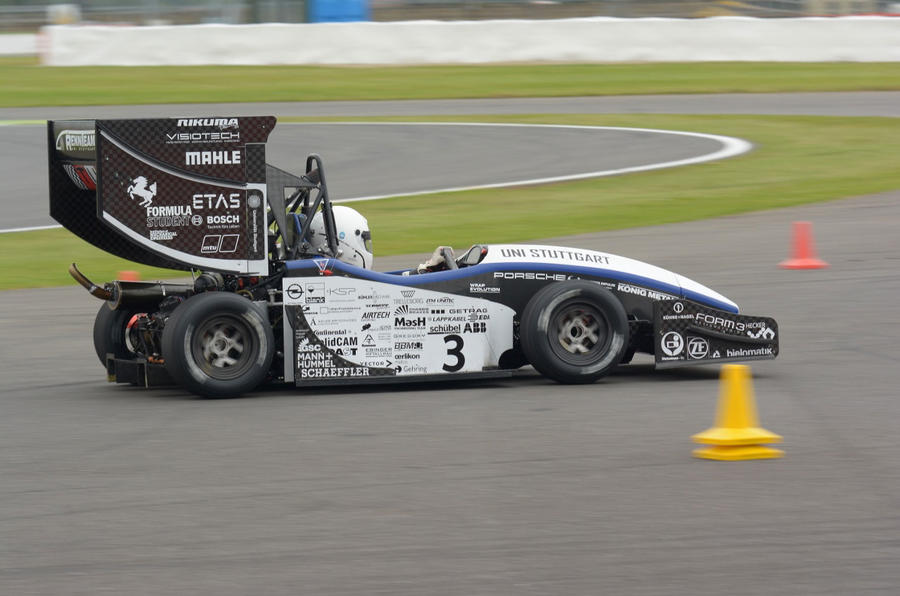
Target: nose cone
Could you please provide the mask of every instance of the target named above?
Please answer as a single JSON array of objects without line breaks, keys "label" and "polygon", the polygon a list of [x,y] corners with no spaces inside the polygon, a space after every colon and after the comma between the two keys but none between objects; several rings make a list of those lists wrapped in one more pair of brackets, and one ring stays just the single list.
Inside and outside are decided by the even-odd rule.
[{"label": "nose cone", "polygon": [[685,298],[691,300],[733,313],[738,313],[739,309],[738,305],[726,297],[703,285],[695,281],[681,275],[675,274]]}]

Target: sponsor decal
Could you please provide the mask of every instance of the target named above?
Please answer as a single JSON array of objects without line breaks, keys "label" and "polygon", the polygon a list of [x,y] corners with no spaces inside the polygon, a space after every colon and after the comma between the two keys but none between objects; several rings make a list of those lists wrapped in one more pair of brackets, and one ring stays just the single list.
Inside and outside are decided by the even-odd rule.
[{"label": "sponsor decal", "polygon": [[323,330],[317,330],[315,335],[322,336],[342,336],[351,335],[350,331],[346,329],[327,329]]},{"label": "sponsor decal", "polygon": [[420,341],[398,341],[394,343],[394,350],[423,350],[423,343]]},{"label": "sponsor decal", "polygon": [[63,151],[95,151],[95,130],[63,130],[58,135],[56,141],[56,149]]},{"label": "sponsor decal", "polygon": [[364,354],[367,357],[391,357],[391,347],[366,347]]},{"label": "sponsor decal", "polygon": [[469,293],[488,294],[499,294],[501,290],[498,286],[488,286],[484,283],[471,282],[469,285]]},{"label": "sponsor decal", "polygon": [[177,119],[177,127],[216,127],[221,130],[230,129],[236,129],[240,126],[237,118],[186,118],[184,119]]},{"label": "sponsor decal", "polygon": [[240,215],[234,215],[230,214],[228,215],[211,215],[206,217],[206,222],[208,226],[220,224],[240,224]]},{"label": "sponsor decal", "polygon": [[151,206],[146,207],[147,218],[146,223],[147,228],[160,227],[184,227],[192,224],[196,226],[202,224],[204,219],[200,216],[193,217],[191,207],[182,205],[170,206]]},{"label": "sponsor decal", "polygon": [[233,131],[214,131],[212,132],[188,132],[166,133],[166,144],[196,144],[231,143],[240,142],[240,133]]},{"label": "sponsor decal", "polygon": [[748,329],[747,334],[750,337],[754,339],[760,339],[771,340],[775,338],[775,332],[771,328],[767,327],[760,328],[755,331]]},{"label": "sponsor decal", "polygon": [[680,302],[676,302],[673,306],[673,311],[677,314],[678,314],[682,313],[684,309],[684,305]]},{"label": "sponsor decal", "polygon": [[428,314],[429,309],[425,307],[411,307],[407,304],[403,304],[394,310],[394,316],[404,316],[410,314]]},{"label": "sponsor decal", "polygon": [[367,334],[364,339],[362,345],[364,347],[375,347],[375,342],[373,337],[371,334]]},{"label": "sponsor decal", "polygon": [[461,333],[461,325],[447,324],[436,324],[429,327],[428,334],[439,334],[441,335],[449,333]]},{"label": "sponsor decal", "polygon": [[159,240],[170,240],[174,239],[178,233],[167,230],[149,230],[149,236],[150,240],[158,241]]},{"label": "sponsor decal", "polygon": [[192,206],[194,210],[213,209],[239,209],[241,205],[240,202],[240,193],[229,193],[227,197],[222,193],[199,193],[192,196]]},{"label": "sponsor decal", "polygon": [[372,320],[385,319],[389,318],[391,313],[388,311],[371,311],[363,313],[361,320]]},{"label": "sponsor decal", "polygon": [[487,309],[483,307],[465,307],[463,308],[459,308],[449,309],[449,314],[458,314],[481,313],[486,313]]},{"label": "sponsor decal", "polygon": [[294,300],[298,299],[302,296],[303,292],[302,286],[297,283],[293,283],[288,286],[286,290],[287,294],[290,298]]},{"label": "sponsor decal", "polygon": [[239,234],[230,234],[220,235],[217,234],[213,235],[205,235],[202,241],[200,252],[205,254],[214,253],[231,253],[236,252],[239,238]]},{"label": "sponsor decal", "polygon": [[332,275],[333,271],[330,266],[330,259],[313,259],[316,264],[320,275],[328,276]]},{"label": "sponsor decal", "polygon": [[[774,339],[774,331],[768,328],[765,322],[759,321],[754,321],[747,323],[732,320],[713,314],[699,312],[694,315],[694,322],[702,326],[727,331],[744,334],[745,330],[750,337],[757,338],[757,335],[764,339]],[[748,330],[756,329],[756,336]]]},{"label": "sponsor decal", "polygon": [[327,337],[323,338],[324,344],[328,347],[350,347],[358,345],[358,338],[354,336],[349,337],[339,336]]},{"label": "sponsor decal", "polygon": [[345,377],[364,377],[369,376],[369,369],[365,367],[333,367],[329,368],[302,368],[300,378],[322,378]]},{"label": "sponsor decal", "polygon": [[237,165],[241,164],[241,150],[235,150],[227,151],[225,150],[215,150],[211,151],[189,151],[185,152],[185,164],[190,166],[203,165]]},{"label": "sponsor decal", "polygon": [[307,354],[321,351],[321,345],[317,344],[310,344],[308,339],[304,338],[297,346],[297,352],[303,354]]},{"label": "sponsor decal", "polygon": [[415,290],[401,290],[401,295],[405,298],[410,298],[414,296],[415,294]]},{"label": "sponsor decal", "polygon": [[425,304],[452,304],[455,300],[449,296],[444,297],[436,298],[429,298],[425,300]]},{"label": "sponsor decal", "polygon": [[[359,309],[355,305],[339,306],[330,305],[332,306],[324,306],[320,307],[319,314],[339,314],[356,313]],[[339,319],[343,321],[354,321],[355,317],[350,319]],[[334,323],[338,321],[338,319],[333,319]]]},{"label": "sponsor decal", "polygon": [[260,207],[262,203],[262,199],[260,195],[255,193],[253,193],[248,196],[247,203],[248,207],[252,209],[256,209]]},{"label": "sponsor decal", "polygon": [[464,333],[486,333],[487,330],[485,322],[476,322],[474,323],[465,323],[463,330]]},{"label": "sponsor decal", "polygon": [[688,354],[691,359],[702,359],[706,357],[709,351],[709,344],[706,339],[697,337],[690,337],[688,340]]},{"label": "sponsor decal", "polygon": [[132,200],[141,199],[140,206],[145,208],[150,206],[157,193],[157,182],[149,183],[146,177],[142,176],[138,176],[132,180],[127,190],[129,196]]},{"label": "sponsor decal", "polygon": [[394,317],[394,326],[401,329],[418,328],[424,327],[426,324],[426,320],[424,316],[422,316],[415,318],[408,318],[404,316]]},{"label": "sponsor decal", "polygon": [[462,315],[435,315],[431,317],[431,322],[435,323],[438,322],[462,322],[466,321],[469,317]]},{"label": "sponsor decal", "polygon": [[324,283],[307,283],[305,288],[306,294],[305,302],[308,304],[320,304],[325,302],[325,288]]},{"label": "sponsor decal", "polygon": [[672,331],[663,335],[660,346],[664,354],[670,357],[674,357],[678,356],[683,352],[684,346],[684,339],[679,333]]},{"label": "sponsor decal", "polygon": [[674,297],[668,294],[654,290],[649,289],[624,283],[618,283],[617,290],[624,293],[636,295],[654,300],[672,300]]},{"label": "sponsor decal", "polygon": [[395,360],[402,361],[417,360],[421,359],[421,354],[417,353],[410,353],[399,353],[395,354]]},{"label": "sponsor decal", "polygon": [[663,320],[673,320],[690,319],[694,318],[694,315],[687,313],[684,313],[676,315],[663,315]]},{"label": "sponsor decal", "polygon": [[756,356],[767,356],[773,354],[773,349],[769,346],[764,348],[750,348],[726,349],[726,357],[732,358]]},{"label": "sponsor decal", "polygon": [[564,281],[568,278],[565,274],[559,273],[527,272],[494,272],[492,276],[496,279],[505,279],[512,280],[517,279],[526,280],[549,281]]}]

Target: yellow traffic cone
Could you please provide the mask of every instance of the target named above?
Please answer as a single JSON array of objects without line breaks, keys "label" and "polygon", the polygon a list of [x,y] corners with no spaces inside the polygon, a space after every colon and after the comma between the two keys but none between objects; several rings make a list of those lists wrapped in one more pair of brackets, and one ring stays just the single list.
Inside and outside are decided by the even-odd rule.
[{"label": "yellow traffic cone", "polygon": [[740,460],[778,458],[784,456],[782,451],[769,447],[763,444],[780,442],[782,437],[767,430],[759,427],[749,367],[745,365],[723,365],[720,380],[720,394],[714,426],[692,437],[695,442],[711,446],[694,450],[693,455],[699,458],[719,460]]}]

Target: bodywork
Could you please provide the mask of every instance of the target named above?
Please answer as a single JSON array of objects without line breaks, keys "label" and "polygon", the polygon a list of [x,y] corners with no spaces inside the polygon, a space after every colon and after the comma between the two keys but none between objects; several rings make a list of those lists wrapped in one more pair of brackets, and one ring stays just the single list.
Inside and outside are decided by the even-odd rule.
[{"label": "bodywork", "polygon": [[169,119],[52,121],[48,123],[50,214],[66,228],[103,250],[136,262],[193,272],[194,282],[181,285],[117,281],[97,287],[77,272],[76,278],[111,307],[138,309],[145,318],[140,336],[144,347],[129,358],[109,356],[106,367],[114,380],[150,385],[165,381],[165,364],[152,335],[161,333],[168,317],[182,300],[206,291],[237,293],[263,307],[278,344],[269,380],[301,385],[504,375],[526,364],[519,345],[519,325],[524,308],[540,287],[577,279],[594,282],[616,296],[627,313],[629,337],[623,364],[637,352],[652,354],[657,368],[773,358],[778,355],[778,326],[772,318],[741,315],[736,304],[719,293],[679,274],[627,257],[584,249],[537,245],[497,244],[475,245],[455,261],[457,269],[414,275],[410,271],[376,272],[342,263],[332,237],[324,250],[311,253],[304,230],[313,213],[323,212],[328,229],[334,229],[322,160],[310,155],[303,175],[294,175],[266,163],[265,143],[276,122],[273,117]]}]

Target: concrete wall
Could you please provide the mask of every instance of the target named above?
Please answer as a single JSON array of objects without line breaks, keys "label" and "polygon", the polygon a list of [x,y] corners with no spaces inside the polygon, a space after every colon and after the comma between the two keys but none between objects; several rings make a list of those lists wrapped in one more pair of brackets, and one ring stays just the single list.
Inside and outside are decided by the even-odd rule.
[{"label": "concrete wall", "polygon": [[45,27],[44,64],[59,66],[90,65],[125,65],[388,64],[527,62],[598,62],[781,61],[804,62],[833,61],[900,61],[900,18],[866,17],[769,19],[725,17],[704,19],[625,19],[603,18],[527,21],[522,20],[441,22],[435,21],[248,25],[244,26],[212,25],[157,27]]},{"label": "concrete wall", "polygon": [[34,55],[38,53],[38,36],[33,34],[2,34],[0,37],[0,55]]}]

